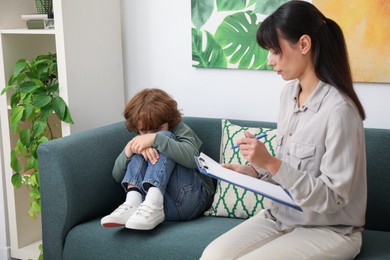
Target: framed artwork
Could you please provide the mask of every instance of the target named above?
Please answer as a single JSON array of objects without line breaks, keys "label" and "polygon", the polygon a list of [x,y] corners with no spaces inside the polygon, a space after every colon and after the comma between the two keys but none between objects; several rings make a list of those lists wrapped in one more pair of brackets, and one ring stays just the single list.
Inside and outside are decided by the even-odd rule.
[{"label": "framed artwork", "polygon": [[[257,70],[272,70],[267,64],[267,51],[259,47],[256,42],[256,32],[262,21],[282,4],[290,0],[191,0],[192,36],[192,66],[198,68],[252,69]],[[311,2],[323,12],[327,17],[336,21],[343,30],[349,52],[349,56],[354,82],[390,82],[390,22],[390,0],[376,0],[372,1],[362,0],[351,1],[347,0],[312,0]]]},{"label": "framed artwork", "polygon": [[256,32],[262,20],[279,6],[290,0],[191,0],[192,30],[192,66],[199,68],[217,68],[256,69],[273,69],[267,65],[268,51],[259,47],[256,42]]},{"label": "framed artwork", "polygon": [[375,82],[390,83],[390,0],[356,0],[352,1],[348,0],[313,0],[312,3],[322,11],[324,15],[338,23],[342,29],[346,40],[354,82]]}]

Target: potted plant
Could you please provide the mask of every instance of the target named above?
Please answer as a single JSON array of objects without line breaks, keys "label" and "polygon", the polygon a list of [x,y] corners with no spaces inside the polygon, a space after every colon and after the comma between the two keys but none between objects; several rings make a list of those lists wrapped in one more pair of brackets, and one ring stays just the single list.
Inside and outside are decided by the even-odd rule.
[{"label": "potted plant", "polygon": [[10,127],[13,132],[17,134],[19,138],[16,143],[16,146],[11,151],[11,167],[14,172],[12,179],[13,185],[18,188],[25,184],[31,188],[30,196],[31,200],[31,206],[29,212],[30,217],[35,217],[35,214],[40,214],[39,170],[38,167],[37,148],[39,144],[56,138],[53,133],[52,126],[48,123],[49,117],[54,113],[62,121],[69,123],[73,123],[69,110],[65,102],[59,95],[59,90],[57,66],[56,54],[50,54],[46,55],[41,55],[30,61],[23,59],[17,61],[13,69],[13,74],[9,77],[8,85],[2,90],[1,94],[8,92],[12,93],[10,97],[10,105],[11,109],[10,122]]},{"label": "potted plant", "polygon": [[52,12],[53,7],[52,0],[35,0],[36,13],[37,12],[39,14],[51,14]]},{"label": "potted plant", "polygon": [[73,124],[73,121],[68,107],[65,102],[59,95],[59,88],[56,53],[55,54],[41,55],[30,61],[24,59],[18,60],[14,66],[12,75],[10,77],[7,86],[2,90],[1,95],[8,92],[10,96],[10,127],[17,137],[16,145],[11,151],[11,167],[14,173],[11,180],[14,187],[18,188],[25,184],[29,190],[30,206],[28,213],[32,218],[36,218],[36,215],[41,213],[40,202],[40,187],[37,149],[40,144],[59,137],[54,135],[53,127],[60,127],[49,124],[49,119],[52,115],[62,121]]}]

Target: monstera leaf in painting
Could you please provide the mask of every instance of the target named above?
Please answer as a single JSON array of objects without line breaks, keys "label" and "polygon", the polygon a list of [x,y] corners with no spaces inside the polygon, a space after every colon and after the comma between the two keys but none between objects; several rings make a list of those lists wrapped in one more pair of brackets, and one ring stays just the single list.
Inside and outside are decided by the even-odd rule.
[{"label": "monstera leaf in painting", "polygon": [[197,29],[200,29],[209,19],[212,14],[214,7],[214,0],[192,0],[191,3],[191,12],[192,22]]},{"label": "monstera leaf in painting", "polygon": [[[223,51],[220,45],[214,40],[213,35],[206,31],[203,32],[194,28],[192,28],[192,60],[197,64],[193,64],[193,67],[206,68],[227,68],[227,60]],[[206,41],[207,42],[203,43],[203,33],[206,35]],[[202,49],[202,46],[205,46],[205,49]]]},{"label": "monstera leaf in painting", "polygon": [[268,69],[266,64],[268,52],[257,45],[256,40],[256,34],[259,24],[256,23],[257,18],[255,13],[251,10],[246,12],[240,12],[227,16],[219,26],[214,35],[214,39],[219,43],[228,59],[230,64],[238,64],[238,69]]},{"label": "monstera leaf in painting", "polygon": [[285,3],[291,1],[289,0],[262,0],[260,1],[256,1],[254,12],[257,13],[265,15],[269,15],[275,11],[279,6]]}]

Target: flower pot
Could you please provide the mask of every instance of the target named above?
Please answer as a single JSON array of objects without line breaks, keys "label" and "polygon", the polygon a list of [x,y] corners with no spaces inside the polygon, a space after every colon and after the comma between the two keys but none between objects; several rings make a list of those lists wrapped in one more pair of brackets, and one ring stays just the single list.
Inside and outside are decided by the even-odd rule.
[{"label": "flower pot", "polygon": [[48,14],[52,13],[52,0],[35,0],[36,13],[37,12],[39,14]]}]

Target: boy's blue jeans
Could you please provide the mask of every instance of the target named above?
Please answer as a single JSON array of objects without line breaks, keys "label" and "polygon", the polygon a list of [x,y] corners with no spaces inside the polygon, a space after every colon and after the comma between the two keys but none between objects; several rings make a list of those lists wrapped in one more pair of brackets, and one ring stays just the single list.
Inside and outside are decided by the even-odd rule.
[{"label": "boy's blue jeans", "polygon": [[[194,169],[187,168],[177,163],[160,152],[158,163],[153,164],[145,160],[143,156],[139,154],[134,154],[128,164],[125,175],[122,181],[122,186],[127,190],[128,183],[138,188],[145,198],[148,186],[152,185],[158,188],[162,193],[164,197],[164,206],[165,220],[170,221],[180,221],[193,219],[203,213],[210,205],[211,199],[206,190],[203,186],[200,178]],[[163,134],[172,138],[176,138],[171,132],[165,131],[160,131],[159,134]]]}]

